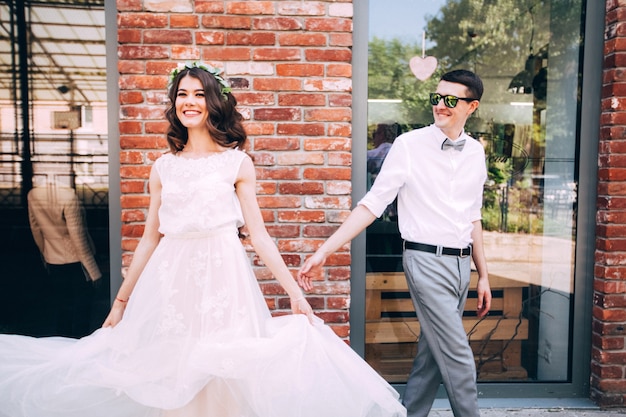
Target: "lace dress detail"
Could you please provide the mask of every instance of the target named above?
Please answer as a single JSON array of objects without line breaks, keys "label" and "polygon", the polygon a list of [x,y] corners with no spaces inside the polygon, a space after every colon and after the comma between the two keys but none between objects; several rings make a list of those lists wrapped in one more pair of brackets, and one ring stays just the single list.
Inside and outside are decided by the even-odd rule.
[{"label": "lace dress detail", "polygon": [[236,177],[246,154],[236,149],[199,159],[187,159],[170,154],[163,156],[153,164],[162,183],[159,230],[163,236],[136,284],[121,322],[113,328],[100,329],[83,339],[48,338],[38,339],[22,336],[0,335],[0,417],[398,417],[407,415],[396,392],[319,319],[312,326],[303,315],[271,316],[237,232],[244,220],[235,191]]}]

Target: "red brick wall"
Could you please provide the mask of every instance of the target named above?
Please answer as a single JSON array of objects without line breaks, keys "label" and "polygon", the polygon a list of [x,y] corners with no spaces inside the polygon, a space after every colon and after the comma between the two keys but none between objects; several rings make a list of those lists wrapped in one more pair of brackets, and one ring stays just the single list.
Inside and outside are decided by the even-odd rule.
[{"label": "red brick wall", "polygon": [[601,129],[599,152],[599,175],[597,211],[595,272],[593,306],[591,382],[591,396],[600,406],[626,406],[626,103],[626,2],[614,0],[606,0],[605,57],[603,79]]},{"label": "red brick wall", "polygon": [[[273,236],[288,266],[296,273],[307,254],[315,250],[346,216],[351,206],[351,88],[352,0],[286,1],[117,0],[119,56],[122,233],[123,265],[128,265],[142,232],[148,205],[147,180],[152,163],[166,149],[164,112],[168,73],[180,61],[201,59],[224,69],[226,78],[231,81],[251,140],[249,151],[254,156],[258,180],[258,197],[269,232]],[[349,274],[350,255],[347,248],[329,259],[326,277],[308,298],[318,314],[342,336],[348,336]],[[251,260],[270,307],[279,312],[289,307],[289,300],[257,258],[251,253]]]}]

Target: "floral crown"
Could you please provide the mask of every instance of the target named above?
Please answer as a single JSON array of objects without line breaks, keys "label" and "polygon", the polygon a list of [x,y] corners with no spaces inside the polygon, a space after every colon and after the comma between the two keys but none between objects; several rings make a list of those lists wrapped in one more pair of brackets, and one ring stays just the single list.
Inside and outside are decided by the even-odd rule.
[{"label": "floral crown", "polygon": [[200,61],[188,61],[184,63],[181,63],[175,68],[170,73],[168,86],[172,85],[175,79],[180,72],[186,69],[198,68],[203,70],[211,74],[218,82],[221,86],[221,94],[225,101],[229,100],[226,94],[232,91],[230,84],[220,75],[222,70]]}]

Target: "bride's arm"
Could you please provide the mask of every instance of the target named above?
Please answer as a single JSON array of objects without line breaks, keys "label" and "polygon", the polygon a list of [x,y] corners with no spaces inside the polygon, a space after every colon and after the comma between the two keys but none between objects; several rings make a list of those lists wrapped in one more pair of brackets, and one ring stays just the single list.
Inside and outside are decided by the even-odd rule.
[{"label": "bride's arm", "polygon": [[114,302],[108,315],[103,324],[103,327],[113,327],[121,320],[128,301],[140,275],[155,249],[159,241],[161,236],[158,230],[159,226],[158,210],[161,202],[161,181],[156,169],[152,169],[150,175],[149,183],[150,201],[147,217],[143,234],[136,248],[130,265],[119,289]]},{"label": "bride's arm", "polygon": [[256,177],[253,163],[249,158],[245,158],[241,165],[235,185],[237,194],[242,210],[246,226],[250,236],[251,242],[256,252],[288,294],[290,298],[292,310],[296,313],[306,314],[311,321],[313,316],[312,310],[280,254],[274,242],[266,230],[256,196]]}]

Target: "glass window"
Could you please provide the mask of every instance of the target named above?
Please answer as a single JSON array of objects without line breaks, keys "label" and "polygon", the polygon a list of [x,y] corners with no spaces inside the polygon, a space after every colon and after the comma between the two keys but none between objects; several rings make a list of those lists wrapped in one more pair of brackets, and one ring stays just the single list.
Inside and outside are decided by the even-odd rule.
[{"label": "glass window", "polygon": [[[394,138],[404,132],[433,123],[428,94],[434,91],[442,73],[463,67],[479,74],[486,87],[479,109],[469,120],[465,130],[485,147],[489,178],[484,190],[482,219],[493,300],[491,312],[484,320],[474,314],[476,293],[471,291],[464,315],[467,334],[475,354],[479,381],[540,381],[563,382],[571,379],[571,347],[577,190],[577,125],[579,106],[582,1],[520,0],[512,1],[435,0],[415,6],[413,0],[369,0],[367,184],[369,189]],[[402,270],[402,241],[398,231],[395,207],[393,203],[366,231],[366,294],[365,359],[391,383],[405,383],[419,344],[419,329]]]},{"label": "glass window", "polygon": [[109,267],[108,222],[108,162],[104,1],[80,1],[64,4],[57,2],[20,2],[0,1],[0,168],[0,263],[4,267],[0,279],[0,332],[41,336],[52,335],[81,336],[100,326],[108,309]]}]

